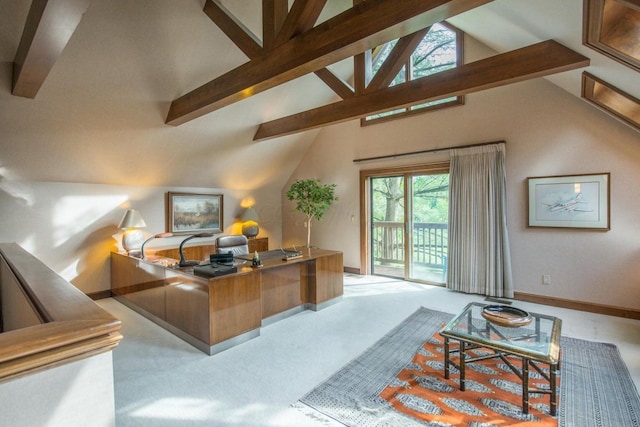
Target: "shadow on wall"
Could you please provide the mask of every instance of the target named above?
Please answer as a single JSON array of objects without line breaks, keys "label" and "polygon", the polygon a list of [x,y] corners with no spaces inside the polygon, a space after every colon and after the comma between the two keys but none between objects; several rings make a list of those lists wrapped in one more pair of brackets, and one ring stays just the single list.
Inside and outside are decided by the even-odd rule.
[{"label": "shadow on wall", "polygon": [[95,278],[99,277],[104,278],[110,278],[110,258],[104,255],[119,251],[118,239],[114,236],[120,236],[120,231],[115,224],[110,226],[105,226],[93,231],[86,235],[84,240],[80,242],[75,247],[74,253],[77,258],[77,262],[73,267],[73,271],[69,271],[71,276],[76,275],[69,281],[75,286],[87,293],[97,292],[105,289],[96,282]]},{"label": "shadow on wall", "polygon": [[122,211],[121,205],[129,200],[128,195],[114,193],[113,188],[84,184],[54,183],[13,181],[0,178],[0,217],[2,221],[0,228],[0,242],[15,242],[85,293],[109,289],[109,252],[118,249],[117,237],[121,231],[116,227]]}]

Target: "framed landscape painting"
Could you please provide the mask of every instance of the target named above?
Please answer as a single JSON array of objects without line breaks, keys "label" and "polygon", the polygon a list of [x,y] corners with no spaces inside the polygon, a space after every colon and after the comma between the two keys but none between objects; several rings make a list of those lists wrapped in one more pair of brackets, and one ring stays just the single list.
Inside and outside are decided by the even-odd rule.
[{"label": "framed landscape painting", "polygon": [[221,233],[223,228],[223,196],[219,194],[204,194],[167,192],[167,216],[166,214],[167,231],[176,234],[192,234],[206,232],[217,233]]},{"label": "framed landscape painting", "polygon": [[610,230],[609,192],[610,184],[610,173],[601,173],[600,174],[572,175],[528,178],[528,227],[537,227],[581,228],[599,230]]}]

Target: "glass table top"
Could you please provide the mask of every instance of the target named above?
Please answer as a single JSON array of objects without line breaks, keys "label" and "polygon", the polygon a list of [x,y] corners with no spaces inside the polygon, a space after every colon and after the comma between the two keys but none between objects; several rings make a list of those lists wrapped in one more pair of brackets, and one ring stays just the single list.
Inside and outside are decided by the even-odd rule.
[{"label": "glass table top", "polygon": [[482,309],[488,304],[476,303],[470,303],[464,308],[463,312],[450,321],[440,332],[445,337],[483,347],[487,347],[496,350],[549,363],[557,363],[559,359],[559,350],[561,323],[560,319],[552,316],[534,313],[529,313],[532,319],[529,324],[517,327],[506,327],[485,319],[482,315]]}]

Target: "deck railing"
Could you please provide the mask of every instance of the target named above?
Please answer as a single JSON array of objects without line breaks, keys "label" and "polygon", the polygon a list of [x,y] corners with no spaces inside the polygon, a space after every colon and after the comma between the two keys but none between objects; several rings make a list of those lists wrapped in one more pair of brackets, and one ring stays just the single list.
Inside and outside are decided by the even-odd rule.
[{"label": "deck railing", "polygon": [[[413,264],[421,266],[444,269],[446,265],[448,232],[448,224],[434,223],[413,223]],[[375,221],[373,225],[373,260],[375,265],[404,264],[404,222]]]}]

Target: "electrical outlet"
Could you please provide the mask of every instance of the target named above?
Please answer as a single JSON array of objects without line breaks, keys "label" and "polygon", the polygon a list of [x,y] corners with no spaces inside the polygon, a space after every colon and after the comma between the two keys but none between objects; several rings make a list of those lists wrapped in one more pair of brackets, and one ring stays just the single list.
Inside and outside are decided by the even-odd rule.
[{"label": "electrical outlet", "polygon": [[551,281],[550,279],[550,275],[543,275],[542,278],[542,284],[545,285],[550,285]]}]

